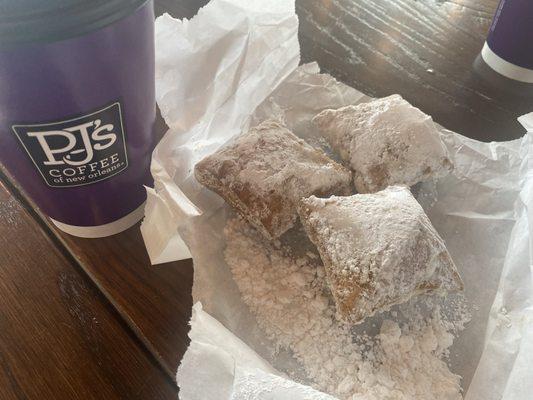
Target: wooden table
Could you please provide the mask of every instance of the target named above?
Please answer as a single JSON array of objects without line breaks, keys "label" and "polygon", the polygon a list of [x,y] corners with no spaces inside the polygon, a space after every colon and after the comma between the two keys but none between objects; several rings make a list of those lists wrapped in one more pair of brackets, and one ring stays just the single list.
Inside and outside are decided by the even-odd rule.
[{"label": "wooden table", "polygon": [[[121,234],[106,239],[84,240],[61,233],[46,220],[17,187],[15,183],[2,174],[0,192],[0,399],[159,399],[176,398],[175,371],[187,345],[187,335],[191,304],[192,264],[190,260],[151,267],[137,226]],[[523,131],[516,121],[517,116],[533,110],[533,100],[502,93],[482,81],[472,71],[471,66],[482,45],[498,0],[297,0],[303,63],[316,60],[326,72],[372,96],[383,96],[398,92],[447,128],[483,140],[503,140],[521,136]],[[176,17],[192,17],[205,0],[156,0],[156,13],[169,12]],[[164,124],[160,123],[159,134],[164,133]]]}]

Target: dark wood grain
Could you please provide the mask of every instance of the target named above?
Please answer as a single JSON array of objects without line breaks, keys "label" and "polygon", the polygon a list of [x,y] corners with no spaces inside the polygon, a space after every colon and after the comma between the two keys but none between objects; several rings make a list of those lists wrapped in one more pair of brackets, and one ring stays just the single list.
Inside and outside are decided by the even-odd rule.
[{"label": "dark wood grain", "polygon": [[186,350],[189,341],[187,335],[192,303],[191,291],[192,285],[192,262],[188,260],[155,266],[151,266],[142,239],[138,225],[121,234],[106,238],[89,240],[74,237],[64,233],[51,226],[55,234],[122,316],[126,322],[157,359],[168,374],[173,378],[180,360]]},{"label": "dark wood grain", "polygon": [[0,396],[1,400],[16,399],[84,399],[175,399],[177,390],[173,383],[151,356],[125,326],[118,315],[89,280],[56,249],[56,245],[0,182]]},{"label": "dark wood grain", "polygon": [[164,13],[168,13],[173,16],[177,18],[185,18],[189,19],[193,17],[197,12],[199,8],[200,8],[209,2],[209,0],[155,0],[154,4],[156,16],[160,15]]},{"label": "dark wood grain", "polygon": [[[472,69],[472,63],[480,51],[498,0],[296,0],[296,8],[300,21],[299,33],[302,52],[302,62],[317,61],[324,71],[369,95],[378,96],[399,93],[447,128],[481,140],[502,140],[521,136],[523,131],[516,121],[516,117],[533,109],[533,101],[525,97],[514,96],[493,87],[479,78]],[[125,232],[107,239],[89,240],[74,238],[49,227],[49,233],[61,250],[71,255],[112,304],[127,324],[158,360],[169,375],[173,376],[187,344],[188,321],[191,303],[192,265],[190,261],[151,267],[137,226]],[[155,0],[157,14],[165,12],[180,18],[191,18],[208,0]],[[8,374],[3,376],[0,384],[11,381]],[[163,133],[165,125],[160,122],[159,134]],[[39,215],[38,219],[42,225],[46,219]],[[38,229],[28,225],[25,229]]]},{"label": "dark wood grain", "polygon": [[521,136],[524,132],[517,122],[515,117],[533,110],[533,99],[510,95],[487,84],[477,76],[472,67],[473,62],[481,49],[498,0],[463,0],[445,1],[423,0],[306,0],[297,2],[297,11],[300,17],[300,37],[303,61],[317,60],[323,69],[348,84],[370,95],[379,97],[395,93],[399,93],[447,128],[468,136],[484,141],[509,139]]}]

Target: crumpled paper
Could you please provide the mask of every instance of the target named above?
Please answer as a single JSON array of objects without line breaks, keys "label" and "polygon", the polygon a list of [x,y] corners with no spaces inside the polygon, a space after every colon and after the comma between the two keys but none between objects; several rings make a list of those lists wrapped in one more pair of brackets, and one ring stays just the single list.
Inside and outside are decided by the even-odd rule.
[{"label": "crumpled paper", "polygon": [[[193,165],[241,132],[268,117],[282,120],[298,135],[315,145],[320,145],[319,136],[309,120],[319,111],[368,100],[363,94],[319,72],[316,63],[298,67],[299,49],[293,0],[213,0],[190,21],[173,19],[167,15],[159,18],[156,24],[156,72],[158,104],[170,129],[154,151],[152,165],[155,187],[148,190],[146,217],[141,228],[152,263],[158,263],[193,256],[195,269],[193,291],[195,305],[191,322],[191,344],[179,369],[177,377],[182,399],[327,399],[331,397],[294,382],[284,376],[282,370],[299,367],[287,353],[272,357],[269,342],[242,300],[223,257],[224,241],[222,232],[229,209],[218,196],[200,186],[193,177]],[[451,347],[451,369],[462,376],[466,400],[526,400],[533,391],[533,325],[532,317],[533,293],[532,264],[533,195],[532,134],[511,142],[482,143],[443,129],[442,135],[455,165],[454,173],[436,183],[427,183],[418,188],[417,197],[446,243],[465,281],[465,295],[473,306],[473,319]],[[526,129],[533,133],[533,115],[526,115],[519,120]]]},{"label": "crumpled paper", "polygon": [[276,370],[230,331],[203,310],[201,303],[196,303],[193,307],[190,336],[191,342],[178,370],[177,377],[178,382],[185,383],[180,385],[180,395],[181,399],[198,400],[217,400],[221,399],[244,400],[334,400],[333,397],[292,381]]}]

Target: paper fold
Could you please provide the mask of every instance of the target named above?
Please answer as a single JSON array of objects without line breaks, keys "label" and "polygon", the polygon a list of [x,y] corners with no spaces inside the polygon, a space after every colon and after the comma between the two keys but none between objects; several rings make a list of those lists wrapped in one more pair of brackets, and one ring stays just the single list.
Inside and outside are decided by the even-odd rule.
[{"label": "paper fold", "polygon": [[203,310],[201,303],[196,303],[193,307],[193,312],[191,320],[191,329],[189,335],[191,342],[178,370],[177,375],[177,381],[180,387],[180,399],[186,400],[336,400],[330,396],[294,382],[280,373],[222,325]]},{"label": "paper fold", "polygon": [[533,391],[533,228],[533,143],[531,118],[533,114],[529,114],[518,119],[531,132],[524,140],[522,160],[519,177],[521,190],[516,203],[516,220],[511,235],[497,293],[491,308],[485,338],[485,347],[465,400],[500,400],[529,399]]}]

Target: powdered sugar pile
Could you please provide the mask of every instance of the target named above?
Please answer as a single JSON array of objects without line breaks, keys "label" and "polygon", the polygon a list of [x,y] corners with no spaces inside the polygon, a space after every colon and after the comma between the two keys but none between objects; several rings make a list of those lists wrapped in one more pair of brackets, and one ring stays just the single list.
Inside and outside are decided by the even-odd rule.
[{"label": "powdered sugar pile", "polygon": [[[289,349],[302,367],[309,382],[313,387],[342,399],[372,400],[461,399],[460,377],[452,373],[444,360],[448,349],[453,341],[453,334],[461,329],[467,318],[462,302],[447,304],[451,311],[444,312],[437,299],[420,297],[389,312],[374,317],[356,328],[345,324],[336,319],[334,304],[326,282],[324,268],[311,244],[302,242],[302,235],[298,232],[290,232],[282,239],[290,242],[293,235],[297,236],[298,249],[294,250],[282,241],[268,242],[240,218],[229,219],[225,230],[226,244],[225,257],[245,302],[256,316],[259,325],[279,349]],[[295,378],[303,378],[294,371],[285,371]]]},{"label": "powdered sugar pile", "polygon": [[253,372],[247,371],[236,370],[234,385],[231,400],[254,400],[267,398],[275,400],[282,399],[291,400],[295,397],[307,400],[336,400],[335,398],[322,392],[319,392],[308,386],[300,384],[294,381],[277,376],[272,374],[268,374],[256,368]]}]

